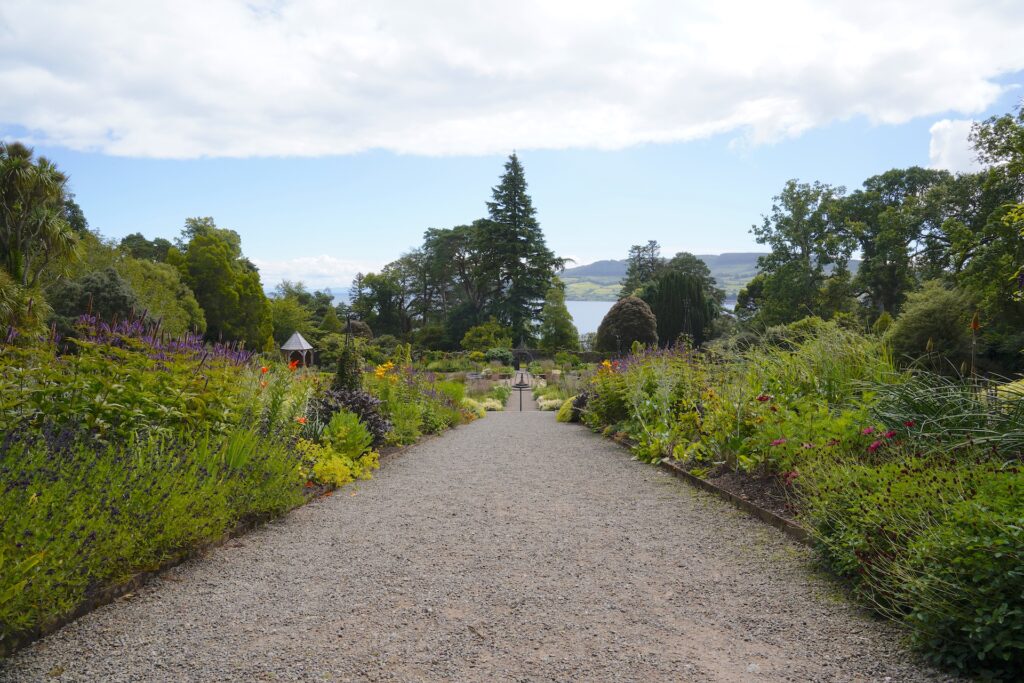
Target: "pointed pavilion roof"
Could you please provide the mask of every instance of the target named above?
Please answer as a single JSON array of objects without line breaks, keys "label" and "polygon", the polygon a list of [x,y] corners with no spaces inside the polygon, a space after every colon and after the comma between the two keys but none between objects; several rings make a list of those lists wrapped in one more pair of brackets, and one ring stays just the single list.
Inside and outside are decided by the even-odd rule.
[{"label": "pointed pavilion roof", "polygon": [[312,346],[297,330],[281,347],[281,351],[300,351],[313,350]]}]

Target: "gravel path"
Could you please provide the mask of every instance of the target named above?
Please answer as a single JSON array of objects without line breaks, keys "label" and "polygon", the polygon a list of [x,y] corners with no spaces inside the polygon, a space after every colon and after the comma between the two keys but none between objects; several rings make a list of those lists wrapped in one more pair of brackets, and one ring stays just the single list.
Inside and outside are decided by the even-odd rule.
[{"label": "gravel path", "polygon": [[341,491],[163,575],[135,595],[95,611],[2,664],[1,681],[637,680],[735,681],[942,680],[913,662],[889,626],[865,617],[810,571],[808,551],[723,503],[696,491],[656,468],[632,462],[620,448],[578,427],[556,424],[552,413],[496,413],[387,460],[374,480]]}]

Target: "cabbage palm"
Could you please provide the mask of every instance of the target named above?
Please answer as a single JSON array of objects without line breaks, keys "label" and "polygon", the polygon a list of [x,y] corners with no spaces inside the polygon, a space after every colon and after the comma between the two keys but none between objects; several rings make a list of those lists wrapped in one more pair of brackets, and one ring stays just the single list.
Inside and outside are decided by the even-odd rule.
[{"label": "cabbage palm", "polygon": [[64,216],[67,177],[51,162],[42,156],[33,162],[33,150],[19,143],[0,143],[0,263],[15,282],[25,288],[34,288],[48,267],[61,267],[75,254],[77,243],[76,235]]}]

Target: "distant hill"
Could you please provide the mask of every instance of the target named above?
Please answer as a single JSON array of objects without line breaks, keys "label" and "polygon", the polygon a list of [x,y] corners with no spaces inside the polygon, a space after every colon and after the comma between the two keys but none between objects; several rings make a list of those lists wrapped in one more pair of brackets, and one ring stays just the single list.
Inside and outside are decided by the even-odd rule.
[{"label": "distant hill", "polygon": [[621,279],[625,274],[627,260],[601,260],[590,264],[566,269],[563,274],[577,278],[590,277],[594,276],[603,277],[615,277]]},{"label": "distant hill", "polygon": [[[625,275],[627,267],[627,260],[622,260],[602,260],[589,264],[565,269],[559,276],[566,285],[566,299],[571,300],[594,301],[617,301],[621,281]],[[734,299],[738,293],[757,273],[757,260],[764,252],[733,252],[716,255],[696,255],[707,264],[719,287],[725,290],[728,299]],[[851,260],[850,265],[851,271],[856,272],[859,261]]]}]

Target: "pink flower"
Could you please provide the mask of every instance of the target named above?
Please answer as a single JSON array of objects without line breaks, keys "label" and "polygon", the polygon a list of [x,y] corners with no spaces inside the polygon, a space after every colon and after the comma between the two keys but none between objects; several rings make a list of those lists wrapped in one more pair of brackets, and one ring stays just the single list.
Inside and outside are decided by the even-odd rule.
[{"label": "pink flower", "polygon": [[862,434],[867,435],[873,434],[876,431],[874,427],[867,427],[863,429],[862,430]]},{"label": "pink flower", "polygon": [[883,442],[878,440],[877,440],[868,446],[868,451],[872,453],[876,452],[880,448],[883,446]]},{"label": "pink flower", "polygon": [[884,437],[887,439],[891,439],[897,435],[897,432],[894,430],[890,430],[886,432],[885,431]]},{"label": "pink flower", "polygon": [[912,420],[907,420],[902,424],[906,427],[911,428],[915,426],[915,422]]},{"label": "pink flower", "polygon": [[769,444],[772,446],[779,446],[784,444],[788,442],[786,438],[780,438],[775,440],[774,440]]}]

